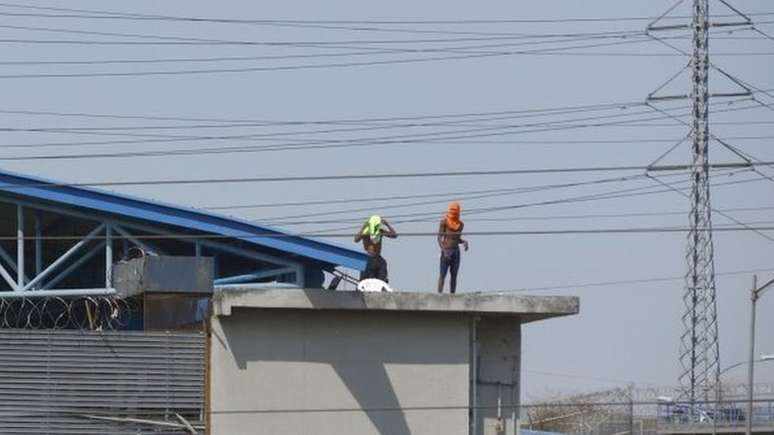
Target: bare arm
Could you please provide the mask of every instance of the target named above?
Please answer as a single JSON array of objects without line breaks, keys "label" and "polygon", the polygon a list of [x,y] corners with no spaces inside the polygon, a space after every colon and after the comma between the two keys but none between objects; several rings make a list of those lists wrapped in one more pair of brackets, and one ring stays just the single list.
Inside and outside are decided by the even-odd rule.
[{"label": "bare arm", "polygon": [[445,230],[445,224],[444,220],[441,220],[438,231],[437,240],[440,249],[443,249],[443,242]]},{"label": "bare arm", "polygon": [[386,220],[382,219],[382,223],[386,228],[383,232],[384,236],[391,238],[397,238],[398,236],[397,232],[393,229],[393,228]]},{"label": "bare arm", "polygon": [[465,222],[461,223],[460,232],[459,244],[461,244],[465,247],[464,248],[466,252],[469,248],[469,244],[468,241],[462,238],[461,235],[464,228],[464,223]]},{"label": "bare arm", "polygon": [[366,227],[366,225],[363,225],[360,229],[355,235],[354,238],[354,242],[356,243],[360,242],[363,238],[363,232]]}]

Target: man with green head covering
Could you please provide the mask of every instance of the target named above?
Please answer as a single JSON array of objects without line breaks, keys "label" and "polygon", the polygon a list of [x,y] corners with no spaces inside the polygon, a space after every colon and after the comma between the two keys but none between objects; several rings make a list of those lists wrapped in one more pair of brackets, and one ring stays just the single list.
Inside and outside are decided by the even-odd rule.
[{"label": "man with green head covering", "polygon": [[388,283],[387,263],[385,259],[381,256],[382,242],[383,237],[397,238],[397,233],[386,220],[377,215],[373,215],[363,224],[354,238],[355,244],[362,241],[364,249],[368,255],[368,259],[366,269],[361,272],[360,279],[376,278]]}]

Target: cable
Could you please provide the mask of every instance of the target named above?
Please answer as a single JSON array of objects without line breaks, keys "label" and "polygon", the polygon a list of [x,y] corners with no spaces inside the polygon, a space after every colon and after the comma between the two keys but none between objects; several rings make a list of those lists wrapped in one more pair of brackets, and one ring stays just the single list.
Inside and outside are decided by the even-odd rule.
[{"label": "cable", "polygon": [[[687,215],[688,211],[669,211],[665,212],[616,213],[606,214],[589,214],[567,215],[519,216],[515,216],[492,218],[476,217],[464,220],[466,222],[478,222],[482,223],[491,222],[547,221],[566,220],[605,219],[614,219],[640,217],[683,216]],[[267,225],[274,226],[278,225],[284,227],[298,225],[326,224],[347,222],[351,222],[355,223],[364,220],[359,218],[319,221],[312,220],[306,221],[290,221],[290,222],[268,218],[269,219],[255,219],[254,221]],[[741,208],[722,209],[718,209],[718,212],[740,212],[769,211],[774,210],[774,207],[739,207]],[[419,220],[411,220],[410,223],[419,223],[434,222],[443,213],[436,213],[436,219],[431,218]],[[768,224],[773,222],[765,221],[758,221],[750,224]],[[394,223],[407,223],[399,220]],[[746,180],[746,182],[752,182],[755,180]],[[661,191],[657,193],[666,193],[666,191]]]},{"label": "cable", "polygon": [[643,106],[642,101],[629,101],[627,102],[616,102],[587,105],[560,106],[517,110],[495,111],[442,114],[411,116],[381,117],[330,119],[322,119],[306,121],[286,121],[226,118],[205,118],[170,116],[132,115],[105,114],[76,112],[40,111],[0,109],[0,113],[45,116],[120,119],[163,121],[201,122],[236,123],[252,123],[258,125],[306,125],[329,124],[339,125],[344,124],[400,121],[471,117],[513,114],[527,114],[592,109],[629,108],[626,106]]},{"label": "cable", "polygon": [[[611,234],[634,234],[685,233],[693,230],[688,227],[637,227],[615,228],[579,229],[531,230],[465,231],[466,236],[529,236],[552,235],[588,235]],[[252,239],[250,240],[293,238],[353,238],[353,233],[341,233],[337,234],[329,233],[305,232],[292,234],[276,232],[267,232],[262,234],[247,233],[236,235],[210,235],[178,233],[158,234],[134,234],[130,236],[116,235],[110,235],[111,239],[163,240],[168,239],[193,240]],[[754,231],[774,231],[774,226],[724,226],[718,228],[708,229],[704,231],[727,232]],[[24,240],[82,240],[85,235],[62,235],[60,236],[25,236]],[[399,237],[437,237],[438,232],[403,232],[399,233]],[[0,236],[0,240],[14,241],[19,239],[15,236]],[[104,240],[107,236],[101,235],[93,235],[88,240]]]},{"label": "cable", "polygon": [[[6,74],[0,75],[0,79],[64,78],[159,76],[226,73],[236,73],[282,71],[387,65],[408,64],[422,62],[429,62],[497,57],[517,55],[582,55],[565,51],[583,48],[597,48],[618,45],[653,42],[649,39],[580,45],[556,48],[486,53],[399,59],[317,64],[305,64],[273,66],[229,68],[192,69],[141,71],[66,73],[16,74]],[[0,43],[26,43],[73,44],[77,41],[52,40],[48,41],[36,40],[0,39]],[[652,55],[647,53],[634,52],[636,53],[617,53],[618,56],[635,56]],[[139,45],[126,42],[103,42],[101,45]],[[734,52],[728,54],[733,56],[746,55],[774,55],[774,53],[755,54]],[[600,56],[609,56],[615,53],[585,53],[585,55]],[[674,56],[672,52],[662,56]],[[724,54],[718,53],[714,56],[719,56]]]},{"label": "cable", "polygon": [[219,206],[205,206],[200,208],[207,210],[226,210],[245,209],[287,207],[295,207],[300,206],[307,207],[311,205],[319,205],[340,204],[344,203],[349,204],[353,203],[392,201],[402,199],[406,199],[459,196],[471,194],[485,194],[503,192],[510,192],[514,190],[513,188],[494,189],[437,193],[410,195],[400,195],[377,197],[372,196],[342,199],[303,201],[272,203],[252,204],[243,204]]},{"label": "cable", "polygon": [[[663,276],[661,277],[654,277],[626,280],[594,282],[587,282],[572,284],[566,284],[526,288],[494,290],[476,293],[513,293],[534,292],[573,289],[613,286],[639,284],[658,282],[682,281],[686,278],[683,276]],[[745,275],[766,272],[774,272],[774,268],[763,268],[757,269],[740,270],[723,272],[716,272],[715,276],[724,276]]]},{"label": "cable", "polygon": [[[438,172],[371,173],[322,175],[258,177],[211,178],[196,178],[172,180],[166,179],[155,180],[101,181],[67,183],[49,182],[33,182],[20,185],[10,184],[0,185],[1,189],[27,189],[36,187],[123,186],[203,184],[281,182],[306,181],[326,181],[349,180],[424,178],[474,176],[544,174],[636,171],[681,171],[690,169],[692,165],[680,164],[651,167],[639,165],[582,167],[546,168],[495,170],[465,170]],[[748,163],[730,162],[709,164],[709,169],[742,169],[760,166],[766,166],[774,164],[774,162],[754,162]]]},{"label": "cable", "polygon": [[[295,139],[303,143],[295,144],[283,144],[264,146],[245,146],[206,148],[198,148],[174,151],[175,154],[197,153],[252,152],[250,150],[322,148],[330,147],[338,143],[343,146],[364,145],[380,145],[394,143],[417,143],[420,137],[432,137],[432,142],[485,137],[503,135],[520,134],[558,130],[616,125],[632,125],[634,120],[606,123],[571,125],[561,125],[562,123],[605,119],[631,116],[649,113],[649,110],[637,113],[608,115],[569,119],[538,123],[487,127],[475,129],[403,135],[399,135],[340,140],[330,139],[317,140]],[[68,143],[28,144],[21,145],[6,144],[5,147],[22,147],[108,145],[134,143],[174,142],[196,140],[232,140],[236,139],[269,140],[282,136],[315,133],[329,133],[379,129],[384,128],[415,128],[450,124],[451,128],[462,125],[450,120],[439,123],[421,123],[375,126],[359,128],[333,129],[293,132],[207,136],[151,135],[151,137],[159,136],[164,139],[124,140],[99,141]],[[5,128],[6,131],[21,132],[32,132],[116,135],[115,133],[95,132],[54,128]],[[548,126],[545,128],[488,134],[459,135],[459,133],[481,131],[514,129],[538,126]],[[650,121],[675,117],[665,112],[681,108],[659,109],[662,115],[656,118],[643,118],[635,121]],[[713,113],[718,113],[757,109],[762,102],[752,106],[717,110]],[[525,117],[558,114],[554,113],[527,113],[520,116]],[[143,151],[149,155],[156,155],[164,151]],[[135,136],[130,133],[118,133],[119,136]],[[580,112],[595,109],[576,109]],[[746,101],[746,98],[734,102]],[[596,110],[608,110],[603,107]],[[393,140],[408,138],[411,140]],[[126,157],[137,152],[130,152]],[[99,157],[107,157],[103,153]],[[329,146],[316,146],[324,144]],[[144,134],[140,137],[148,137]]]},{"label": "cable", "polygon": [[[621,213],[612,213],[568,215],[553,215],[531,216],[515,216],[496,218],[480,218],[466,219],[465,222],[493,222],[516,221],[537,221],[597,219],[641,217],[674,216],[680,216],[687,215],[688,211],[664,211],[662,212],[643,212]],[[774,206],[766,207],[744,207],[724,209],[718,209],[718,211],[727,212],[745,212],[768,211],[774,210]]]},{"label": "cable", "polygon": [[[419,138],[430,138],[424,143],[433,143],[441,141],[552,131],[585,128],[594,128],[610,126],[631,126],[633,122],[661,119],[652,117],[639,119],[587,124],[562,124],[571,120],[512,125],[482,127],[464,130],[444,131],[351,139],[298,139],[296,143],[284,138],[285,143],[266,145],[236,146],[203,148],[202,147],[172,150],[132,151],[118,153],[112,152],[73,154],[59,154],[0,157],[0,160],[48,160],[71,159],[106,158],[146,157],[153,156],[219,154],[294,150],[327,149],[380,145],[417,143]],[[272,141],[279,136],[310,134],[309,132],[298,132],[259,134],[190,137],[178,138],[174,140],[229,140]],[[589,117],[585,119],[606,119],[625,116],[633,116],[637,114],[614,115]],[[374,130],[394,127],[349,128],[330,132],[340,132],[344,130]],[[173,140],[141,140],[127,142],[144,143],[164,141],[169,142]],[[531,130],[509,131],[516,129],[522,129],[533,126]],[[112,144],[125,141],[108,141]],[[25,148],[35,146],[26,144]],[[545,128],[533,128],[545,125]]]},{"label": "cable", "polygon": [[[0,24],[0,28],[16,30],[38,31],[71,34],[150,39],[161,41],[174,41],[173,45],[241,45],[274,47],[353,48],[352,45],[426,44],[443,43],[498,41],[519,39],[592,37],[599,38],[618,38],[628,36],[644,36],[644,32],[640,29],[609,32],[597,32],[553,34],[524,34],[499,36],[442,38],[371,40],[363,39],[328,41],[324,40],[306,41],[261,41],[208,39],[162,35],[153,35],[133,33],[106,32],[47,27],[24,26]],[[78,41],[64,40],[63,43],[78,43],[118,45],[158,45],[162,43],[156,43],[132,41]]]},{"label": "cable", "polygon": [[[507,210],[522,209],[532,207],[557,205],[561,204],[578,203],[601,200],[637,197],[672,192],[674,187],[663,189],[656,189],[652,186],[644,186],[599,193],[574,196],[559,199],[490,207],[472,208],[466,209],[466,215],[498,212]],[[438,218],[437,210],[430,212],[423,212],[409,213],[398,215],[394,215],[390,218],[393,223],[408,223],[425,222],[427,217]],[[762,181],[758,178],[715,184],[716,187],[743,184]],[[319,233],[336,232],[349,229],[349,226],[320,230],[316,231]],[[643,173],[641,177],[647,177]],[[344,220],[338,220],[338,222],[344,222]],[[685,181],[680,184],[689,183]],[[399,219],[406,217],[410,219]]]},{"label": "cable", "polygon": [[[664,119],[663,116],[603,123],[575,124],[563,124],[580,120],[595,120],[640,115],[648,112],[606,115],[569,120],[564,120],[527,124],[482,127],[473,129],[387,136],[358,139],[326,139],[318,140],[300,139],[300,143],[285,143],[269,145],[238,146],[206,148],[193,148],[173,150],[134,151],[115,153],[52,154],[43,155],[0,157],[0,160],[50,160],[100,158],[152,157],[174,155],[198,155],[292,150],[325,149],[395,144],[418,143],[417,138],[432,138],[425,143],[454,140],[551,131],[584,128],[595,128],[609,126],[633,126],[635,122]],[[288,132],[280,133],[196,137],[197,140],[231,140],[235,139],[256,140],[271,140],[282,135],[308,134],[310,132]],[[109,144],[132,142],[136,143],[169,142],[171,140],[108,141]],[[325,132],[340,132],[344,130],[353,130],[394,128],[393,125],[383,127],[376,127],[330,130]],[[724,112],[758,109],[758,105],[717,111]],[[544,128],[534,128],[530,130],[512,131],[508,130],[541,126],[548,126]],[[173,140],[195,140],[187,136]],[[465,133],[487,132],[494,131],[494,133],[460,134]],[[85,145],[90,143],[77,143],[77,145]],[[30,147],[35,145],[29,144],[22,147]],[[653,127],[653,123],[645,126]],[[35,129],[36,133],[42,129]],[[53,128],[53,132],[60,132]]]},{"label": "cable", "polygon": [[[94,14],[100,15],[89,18],[102,18],[119,19],[189,21],[199,23],[203,22],[241,24],[255,24],[278,23],[303,24],[311,23],[332,24],[385,24],[404,25],[427,24],[523,24],[532,23],[605,22],[642,21],[651,21],[659,17],[593,17],[546,19],[472,19],[450,20],[317,20],[287,20],[265,19],[258,20],[240,19],[224,19],[146,14],[101,10],[35,6],[23,4],[7,3],[0,3],[1,7],[37,10],[45,10],[59,12],[70,12]],[[748,16],[772,16],[774,12],[749,13]],[[717,14],[710,17],[714,18],[735,17],[737,14]],[[689,19],[691,16],[670,16],[665,19]]]},{"label": "cable", "polygon": [[[467,195],[463,194],[454,196],[457,199],[478,199],[499,196],[506,196],[538,192],[575,187],[596,185],[623,182],[642,179],[643,175],[640,174],[627,177],[606,178],[572,183],[554,184],[508,189],[504,191],[488,193]],[[373,210],[373,207],[362,207],[358,208],[323,212],[310,213],[308,212],[301,214],[265,218],[260,220],[267,222],[287,224],[299,224],[299,222],[287,221],[288,220],[302,217],[306,218],[342,214],[349,214],[357,212]],[[445,198],[442,200],[413,202],[389,205],[380,209],[381,211],[415,206],[442,203],[449,201]],[[317,223],[320,221],[311,221],[312,223]],[[309,223],[310,221],[304,221],[303,223]]]},{"label": "cable", "polygon": [[[319,125],[350,126],[355,125],[370,128],[376,127],[380,128],[450,126],[456,126],[464,123],[486,121],[495,121],[511,119],[518,119],[617,110],[626,110],[646,105],[640,102],[611,104],[551,109],[517,110],[509,111],[483,112],[464,114],[435,115],[410,117],[350,119],[334,120],[292,121],[244,121],[200,124],[144,125],[118,126],[35,127],[15,128],[0,128],[0,131],[25,132],[55,132],[112,131],[202,129],[219,129],[242,128],[315,126]],[[359,131],[348,129],[344,130],[320,130],[302,131],[295,134],[342,132]],[[736,102],[752,101],[751,97],[733,101]],[[687,109],[687,105],[666,110]],[[394,123],[397,121],[405,121],[409,123]],[[651,113],[643,110],[642,114]],[[755,108],[761,103],[757,102]],[[579,118],[583,120],[588,118]]]}]

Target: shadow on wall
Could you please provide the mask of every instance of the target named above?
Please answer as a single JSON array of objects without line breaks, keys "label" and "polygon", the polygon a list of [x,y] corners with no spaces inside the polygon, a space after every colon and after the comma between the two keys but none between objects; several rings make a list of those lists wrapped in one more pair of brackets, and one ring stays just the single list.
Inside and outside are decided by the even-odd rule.
[{"label": "shadow on wall", "polygon": [[[353,311],[343,315],[334,311],[236,309],[230,317],[221,318],[223,337],[212,336],[230,350],[239,369],[244,371],[251,363],[268,362],[310,363],[299,376],[320,384],[303,386],[313,390],[308,393],[324,403],[324,407],[315,402],[313,408],[341,408],[337,404],[347,400],[344,394],[337,394],[336,383],[343,384],[381,435],[408,435],[412,433],[390,376],[399,381],[403,400],[414,394],[407,394],[411,388],[421,389],[428,383],[447,386],[457,380],[445,378],[442,369],[437,375],[438,379],[427,379],[427,373],[433,376],[434,368],[426,365],[449,367],[464,365],[464,371],[467,376],[468,351],[466,323],[452,315],[434,315],[419,321],[403,321],[406,314],[393,313]],[[333,369],[339,379],[331,381],[324,375],[325,368],[313,363],[325,365]],[[467,392],[467,377],[458,380]],[[284,371],[279,377],[294,377],[292,373]],[[417,391],[418,397],[434,393],[426,391]],[[457,405],[460,399],[451,398]]]}]

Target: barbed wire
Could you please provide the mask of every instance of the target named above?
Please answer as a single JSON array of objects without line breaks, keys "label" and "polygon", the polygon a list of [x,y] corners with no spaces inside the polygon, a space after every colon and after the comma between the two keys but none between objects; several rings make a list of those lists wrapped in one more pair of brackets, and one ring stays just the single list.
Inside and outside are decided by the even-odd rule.
[{"label": "barbed wire", "polygon": [[33,329],[76,329],[99,330],[114,330],[125,329],[129,324],[134,313],[138,312],[139,307],[135,301],[114,296],[89,296],[63,297],[56,296],[40,298],[0,298],[0,328]]}]

